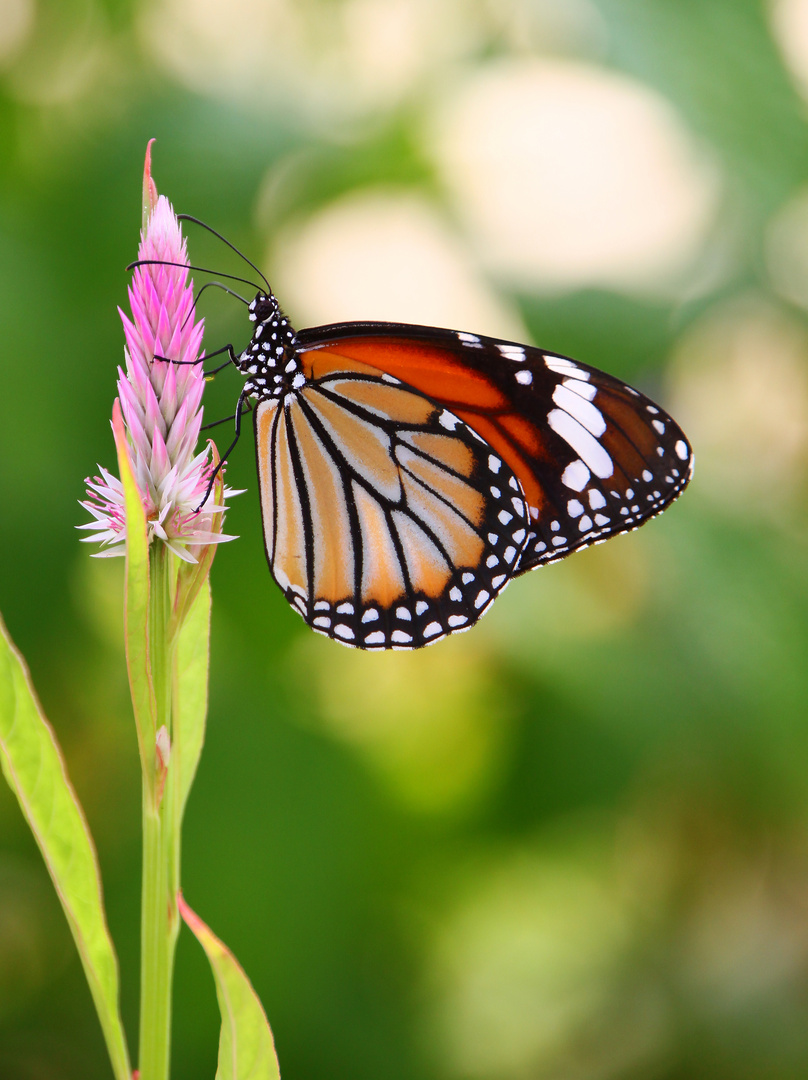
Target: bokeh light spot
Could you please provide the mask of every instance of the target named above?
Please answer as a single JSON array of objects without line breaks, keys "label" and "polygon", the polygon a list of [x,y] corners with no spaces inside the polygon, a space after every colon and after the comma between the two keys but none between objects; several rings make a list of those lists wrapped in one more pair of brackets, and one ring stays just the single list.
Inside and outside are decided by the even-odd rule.
[{"label": "bokeh light spot", "polygon": [[430,137],[431,152],[472,236],[490,267],[521,286],[566,289],[598,285],[643,291],[668,284],[690,264],[701,246],[715,210],[718,186],[716,173],[668,103],[644,85],[619,74],[578,62],[512,59],[494,64],[472,75],[450,98]]},{"label": "bokeh light spot", "polygon": [[301,326],[357,319],[408,322],[449,327],[520,340],[526,333],[516,313],[472,270],[467,253],[428,201],[413,193],[381,189],[360,191],[330,204],[307,222],[293,226],[282,237],[270,257],[277,291]]},{"label": "bokeh light spot", "polygon": [[33,0],[3,0],[0,10],[0,65],[5,64],[15,56],[25,43],[33,28],[35,20],[35,9]]},{"label": "bokeh light spot", "polygon": [[511,703],[484,652],[463,636],[441,643],[439,648],[403,653],[370,654],[339,649],[316,639],[306,639],[304,670],[314,673],[322,720],[332,734],[357,749],[385,783],[390,793],[412,811],[455,815],[472,808],[489,792],[502,767],[509,740]]},{"label": "bokeh light spot", "polygon": [[745,517],[780,512],[792,502],[796,488],[803,482],[808,461],[808,338],[801,324],[763,299],[751,296],[735,300],[712,311],[683,337],[675,351],[671,375],[673,392],[672,409],[691,438],[697,460],[695,489],[709,492],[709,498]]}]

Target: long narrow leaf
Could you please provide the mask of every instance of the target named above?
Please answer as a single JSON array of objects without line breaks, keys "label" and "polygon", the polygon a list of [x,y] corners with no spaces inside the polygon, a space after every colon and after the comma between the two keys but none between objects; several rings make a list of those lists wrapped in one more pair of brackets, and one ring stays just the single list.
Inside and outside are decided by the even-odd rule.
[{"label": "long narrow leaf", "polygon": [[130,1080],[131,1070],[119,1009],[118,964],[104,914],[100,876],[92,840],[53,733],[36,698],[26,666],[11,641],[0,618],[0,761],[4,775],[16,796],[41,851],[73,934],[101,1023],[116,1078]]},{"label": "long narrow leaf", "polygon": [[213,972],[222,1021],[216,1080],[280,1080],[280,1073],[271,1030],[262,1006],[248,978],[232,954],[179,896],[178,905],[183,918],[202,946],[209,960]]},{"label": "long narrow leaf", "polygon": [[179,762],[178,792],[179,808],[178,828],[180,827],[185,806],[196,771],[204,741],[208,694],[209,643],[211,599],[209,583],[206,579],[199,590],[181,629],[177,643],[173,711],[174,745],[172,752],[177,754]]}]

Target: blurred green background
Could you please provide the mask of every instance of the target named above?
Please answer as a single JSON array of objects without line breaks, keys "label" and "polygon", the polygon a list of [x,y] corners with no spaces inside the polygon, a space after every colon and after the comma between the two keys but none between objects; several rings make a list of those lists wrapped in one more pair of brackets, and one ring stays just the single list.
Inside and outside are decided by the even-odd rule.
[{"label": "blurred green background", "polygon": [[[250,491],[233,501],[226,528],[242,537],[215,558],[209,736],[187,817],[183,874],[186,899],[239,956],[266,1006],[286,1080],[782,1080],[808,1076],[808,118],[808,0],[3,0],[0,4],[0,607],[56,728],[99,848],[112,931],[121,956],[124,1016],[135,1051],[139,917],[139,780],[121,642],[121,560],[93,560],[77,534],[84,477],[115,460],[108,422],[124,343],[118,314],[138,240],[143,150],[154,135],[154,179],[177,209],[201,216],[262,264],[296,326],[361,317],[420,321],[532,340],[634,381],[676,414],[696,448],[696,478],[683,500],[647,528],[516,582],[476,631],[416,654],[360,655],[310,634],[266,574],[250,446],[233,456],[227,482]],[[100,1034],[67,927],[15,802],[0,787],[0,1078],[88,1080],[109,1076]],[[178,952],[174,1077],[192,1080],[214,1074],[219,1020],[209,969],[187,932]],[[241,306],[212,289],[203,297],[208,349],[249,337]],[[199,230],[189,233],[193,261],[241,274],[236,257]],[[225,371],[208,390],[209,419],[231,412],[240,380]]]}]

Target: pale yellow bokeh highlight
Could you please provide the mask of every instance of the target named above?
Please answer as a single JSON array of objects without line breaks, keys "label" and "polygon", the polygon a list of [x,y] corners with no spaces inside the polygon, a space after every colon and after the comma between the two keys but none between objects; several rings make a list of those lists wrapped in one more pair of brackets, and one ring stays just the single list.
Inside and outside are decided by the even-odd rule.
[{"label": "pale yellow bokeh highlight", "polygon": [[[22,53],[16,63],[10,62],[7,78],[9,88],[15,97],[27,103],[46,107],[70,104],[90,94],[110,75],[113,59],[110,35],[102,11],[92,0],[77,0],[64,8],[57,5],[49,9],[49,17],[42,20],[35,47]],[[62,134],[57,129],[56,138]]]},{"label": "pale yellow bokeh highlight", "polygon": [[795,493],[804,483],[808,461],[808,335],[799,322],[764,299],[749,295],[713,310],[684,336],[676,349],[671,370],[672,394],[671,407],[695,447],[697,488],[747,520],[770,512],[778,515],[794,503]]},{"label": "pale yellow bokeh highlight", "polygon": [[790,70],[798,87],[804,95],[808,98],[808,2],[804,0],[771,0],[770,7],[771,23],[775,38],[781,49],[787,66]]},{"label": "pale yellow bokeh highlight", "polygon": [[196,90],[238,100],[289,108],[307,117],[316,126],[392,106],[456,58],[478,51],[483,40],[484,25],[462,0],[349,0],[329,4],[314,0],[176,0],[152,0],[141,18],[141,33],[145,46],[173,76]]},{"label": "pale yellow bokeh highlight", "polygon": [[331,204],[304,223],[292,224],[279,239],[268,260],[275,289],[300,326],[351,320],[382,320],[434,325],[521,340],[527,335],[517,314],[473,269],[468,253],[452,233],[441,215],[422,196],[404,191],[371,189],[351,194]]},{"label": "pale yellow bokeh highlight", "polygon": [[319,717],[333,736],[354,747],[384,782],[385,790],[408,809],[420,814],[461,815],[480,804],[500,775],[509,745],[511,703],[502,692],[502,683],[482,650],[463,634],[430,649],[395,653],[366,653],[335,648],[333,643],[307,637],[300,647],[298,668],[315,680]]},{"label": "pale yellow bokeh highlight", "polygon": [[13,59],[26,42],[34,27],[36,12],[33,0],[4,0],[0,6],[0,66],[4,65]]},{"label": "pale yellow bokeh highlight", "polygon": [[767,266],[773,283],[780,295],[808,310],[808,189],[803,188],[789,199],[780,209],[769,224],[766,235],[766,254]]},{"label": "pale yellow bokeh highlight", "polygon": [[605,642],[624,632],[639,619],[646,605],[652,568],[648,542],[638,544],[632,533],[605,545],[589,548],[568,559],[523,575],[513,587],[509,588],[477,632],[512,657],[523,657],[534,670],[537,662],[552,669],[569,662],[571,644],[578,642]]},{"label": "pale yellow bokeh highlight", "polygon": [[437,1000],[428,1026],[438,1030],[433,1040],[451,1075],[479,1080],[525,1080],[536,1077],[572,1077],[595,1080],[620,1075],[657,1056],[667,1040],[667,1016],[658,996],[644,988],[640,995],[619,985],[630,958],[636,932],[634,911],[610,865],[609,840],[583,825],[575,826],[564,847],[538,845],[480,864],[436,938],[433,966]]},{"label": "pale yellow bokeh highlight", "polygon": [[474,72],[449,97],[428,137],[430,152],[487,266],[509,281],[527,288],[571,289],[598,285],[642,292],[674,287],[699,253],[716,210],[719,187],[716,171],[665,99],[635,80],[590,64],[563,60],[507,59]]},{"label": "pale yellow bokeh highlight", "polygon": [[481,6],[489,32],[516,53],[589,56],[600,56],[606,51],[608,44],[608,33],[605,21],[592,0],[492,0],[483,0]]},{"label": "pale yellow bokeh highlight", "polygon": [[[450,1075],[471,1080],[528,1080],[558,1078],[609,1080],[613,1077],[662,1075],[684,1008],[691,1024],[713,1023],[717,1013],[743,1015],[799,984],[808,951],[802,899],[807,870],[802,838],[743,837],[727,811],[724,791],[699,784],[700,767],[674,752],[661,770],[659,761],[643,776],[624,815],[574,815],[557,821],[513,851],[482,852],[453,871],[454,900],[434,931],[428,972],[424,1027],[437,1059]],[[681,790],[683,772],[694,786]]]}]

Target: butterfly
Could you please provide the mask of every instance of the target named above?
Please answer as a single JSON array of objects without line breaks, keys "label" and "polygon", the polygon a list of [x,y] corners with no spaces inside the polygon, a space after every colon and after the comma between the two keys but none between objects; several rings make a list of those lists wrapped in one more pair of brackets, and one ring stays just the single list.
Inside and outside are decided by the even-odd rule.
[{"label": "butterfly", "polygon": [[416,649],[472,627],[514,577],[640,525],[667,507],[685,488],[693,472],[693,452],[680,427],[658,405],[622,381],[568,357],[518,343],[439,328],[381,322],[349,322],[294,331],[268,286],[248,305],[254,333],[246,350],[229,357],[246,378],[236,410],[236,435],[248,400],[252,405],[265,548],[270,570],[289,603],[314,630],[343,644],[365,650]]}]

